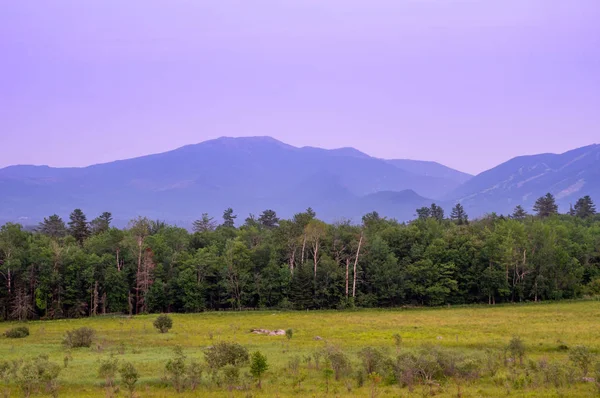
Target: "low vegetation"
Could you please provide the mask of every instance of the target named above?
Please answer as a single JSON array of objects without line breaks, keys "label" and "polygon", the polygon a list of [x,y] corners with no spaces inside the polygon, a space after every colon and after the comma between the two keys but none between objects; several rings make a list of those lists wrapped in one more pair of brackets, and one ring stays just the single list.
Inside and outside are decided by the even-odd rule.
[{"label": "low vegetation", "polygon": [[68,348],[88,348],[92,346],[94,338],[96,333],[95,330],[88,327],[82,327],[74,330],[67,331],[63,341],[64,346]]},{"label": "low vegetation", "polygon": [[162,314],[155,320],[153,324],[155,328],[159,330],[161,334],[162,333],[166,333],[172,328],[173,324],[172,318],[167,315],[163,314]]},{"label": "low vegetation", "polygon": [[30,332],[28,327],[21,326],[19,327],[15,327],[10,329],[5,332],[4,331],[4,336],[8,338],[24,338],[28,336],[29,336]]},{"label": "low vegetation", "polygon": [[[600,301],[580,301],[571,303],[538,304],[427,309],[285,312],[208,313],[170,316],[173,322],[168,334],[156,333],[153,326],[156,316],[100,317],[66,321],[34,321],[27,324],[32,334],[26,339],[0,339],[0,348],[4,354],[0,364],[0,394],[14,396],[47,395],[96,397],[139,396],[147,397],[180,396],[344,396],[361,397],[406,396],[464,397],[473,396],[592,396],[600,391],[600,336],[597,332]],[[90,334],[94,337],[89,347],[75,349],[74,344],[61,345],[61,338],[70,335],[72,342]],[[294,330],[293,336],[250,333],[257,328],[272,330]]]}]

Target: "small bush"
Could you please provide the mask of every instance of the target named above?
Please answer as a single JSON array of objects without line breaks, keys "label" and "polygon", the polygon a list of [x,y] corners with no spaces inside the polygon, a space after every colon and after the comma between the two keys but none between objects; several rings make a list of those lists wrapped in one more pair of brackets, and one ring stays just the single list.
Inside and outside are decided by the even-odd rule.
[{"label": "small bush", "polygon": [[119,371],[121,378],[121,382],[125,388],[129,391],[130,397],[133,397],[135,392],[135,386],[139,378],[139,374],[137,370],[132,363],[127,362],[122,365]]},{"label": "small bush", "polygon": [[108,388],[113,387],[114,383],[114,380],[119,369],[118,366],[118,360],[115,358],[110,358],[101,362],[98,372],[98,377],[105,379],[105,386]]},{"label": "small bush", "polygon": [[383,368],[387,359],[385,355],[381,350],[374,348],[370,347],[366,347],[359,352],[359,357],[361,360],[363,368],[366,374],[369,375],[373,373],[383,374]]},{"label": "small bush", "polygon": [[192,359],[187,370],[187,377],[189,385],[192,391],[194,391],[200,383],[202,375],[204,369],[202,364]]},{"label": "small bush", "polygon": [[232,391],[234,387],[239,381],[239,368],[231,364],[228,364],[222,367],[223,382],[227,385],[229,391]]},{"label": "small bush", "polygon": [[290,329],[285,330],[285,334],[288,340],[291,340],[293,336],[293,329],[290,328]]},{"label": "small bush", "polygon": [[597,362],[595,366],[595,383],[598,390],[599,395],[600,393],[600,362]]},{"label": "small bush", "polygon": [[165,368],[170,382],[178,393],[184,389],[184,383],[186,372],[186,358],[180,346],[174,348],[174,358],[170,359],[166,364]]},{"label": "small bush", "polygon": [[228,342],[218,342],[213,346],[206,349],[204,353],[206,361],[210,369],[214,371],[220,369],[226,365],[241,366],[245,364],[249,361],[249,354],[247,349],[238,343]]},{"label": "small bush", "polygon": [[291,374],[295,376],[297,376],[299,372],[300,368],[300,364],[301,360],[300,356],[295,356],[289,359],[288,364],[288,368]]},{"label": "small bush", "polygon": [[161,332],[159,333],[166,333],[171,329],[173,325],[173,321],[172,320],[168,315],[164,314],[161,315],[154,321],[153,326]]},{"label": "small bush", "polygon": [[267,371],[269,367],[267,362],[267,358],[259,351],[257,351],[252,354],[250,370],[251,375],[257,379],[258,383],[258,388],[261,388],[262,375]]},{"label": "small bush", "polygon": [[47,356],[39,356],[37,359],[26,361],[18,371],[16,380],[23,392],[25,397],[29,397],[34,392],[42,388],[44,388],[46,392],[57,397],[58,387],[57,379],[62,369],[58,364],[49,361]]},{"label": "small bush", "polygon": [[22,327],[18,327],[12,328],[8,330],[4,333],[4,336],[8,338],[24,338],[30,335],[29,328],[24,326],[20,326]]},{"label": "small bush", "polygon": [[584,378],[588,375],[589,370],[592,365],[594,358],[593,354],[588,347],[584,346],[575,346],[569,353],[569,358],[572,363],[582,371]]},{"label": "small bush", "polygon": [[460,352],[438,347],[429,347],[425,346],[415,352],[402,352],[391,365],[396,381],[402,386],[407,386],[410,390],[415,383],[432,384],[430,383],[442,381],[447,378],[454,377],[466,380],[471,380],[479,377],[482,370],[486,368],[488,358],[483,358],[466,355]]},{"label": "small bush", "polygon": [[334,377],[337,382],[340,379],[342,375],[347,373],[351,371],[351,364],[349,358],[339,349],[332,346],[326,347],[325,357],[334,373]]},{"label": "small bush", "polygon": [[83,327],[81,328],[68,331],[63,341],[64,345],[69,348],[74,348],[91,347],[95,336],[95,330],[87,327]]},{"label": "small bush", "polygon": [[506,349],[510,355],[513,362],[515,364],[518,357],[519,362],[522,366],[526,350],[523,342],[519,336],[514,336],[510,341]]}]

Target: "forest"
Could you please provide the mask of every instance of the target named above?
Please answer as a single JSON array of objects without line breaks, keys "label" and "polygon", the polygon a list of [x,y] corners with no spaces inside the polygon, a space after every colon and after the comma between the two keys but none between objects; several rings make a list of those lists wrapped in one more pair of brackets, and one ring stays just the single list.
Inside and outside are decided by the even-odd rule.
[{"label": "forest", "polygon": [[477,220],[470,220],[462,206],[457,203],[448,218],[437,204],[416,210],[415,220],[403,223],[371,213],[365,215],[359,225],[345,220],[326,225],[311,208],[288,219],[279,219],[275,211],[267,209],[258,216],[250,215],[241,223],[231,208],[225,210],[220,221],[204,213],[194,224],[193,232],[161,221],[138,217],[122,230],[111,226],[112,215],[106,212],[90,221],[80,209],[74,210],[66,222],[57,215],[50,215],[34,229],[10,222],[0,227],[0,318],[10,320],[73,318],[115,313],[134,314],[217,310],[282,309],[339,309],[359,307],[441,306],[477,303],[494,304],[498,303],[568,299],[600,294],[600,218],[590,197],[582,197],[567,214],[559,214],[554,197],[549,194],[538,199],[531,215],[518,205],[512,215],[489,214]]}]

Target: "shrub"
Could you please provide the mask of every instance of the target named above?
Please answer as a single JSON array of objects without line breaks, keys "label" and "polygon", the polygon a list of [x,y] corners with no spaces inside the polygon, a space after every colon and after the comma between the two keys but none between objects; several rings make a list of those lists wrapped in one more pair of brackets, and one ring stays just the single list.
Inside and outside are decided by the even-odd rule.
[{"label": "shrub", "polygon": [[71,348],[91,347],[93,340],[95,336],[95,330],[87,327],[82,327],[82,328],[71,330],[73,331],[68,331],[63,341],[63,343],[66,347]]},{"label": "shrub", "polygon": [[328,366],[329,364],[328,362],[323,370],[323,374],[325,378],[326,384],[326,393],[329,393],[329,384],[331,376],[334,374],[334,370],[330,367]]},{"label": "shrub", "polygon": [[260,351],[257,351],[252,354],[250,369],[251,375],[257,379],[258,383],[258,388],[261,388],[261,384],[262,376],[268,369],[267,357],[263,355]]},{"label": "shrub", "polygon": [[517,358],[519,359],[519,363],[522,365],[526,350],[523,342],[519,336],[514,336],[510,341],[506,349],[511,356],[513,362],[516,362]]},{"label": "shrub", "polygon": [[10,330],[5,331],[4,336],[8,338],[24,338],[30,335],[29,328],[24,326],[20,326],[22,327],[17,327],[9,329]]},{"label": "shrub", "polygon": [[570,350],[569,355],[570,361],[582,371],[584,377],[586,377],[593,362],[594,356],[587,346],[577,346]]},{"label": "shrub", "polygon": [[375,348],[370,347],[366,347],[359,352],[359,357],[361,360],[363,368],[366,374],[369,375],[373,373],[382,373],[386,358],[382,351]]},{"label": "shrub", "polygon": [[540,366],[540,370],[543,376],[545,384],[550,384],[557,388],[562,387],[567,381],[567,376],[564,368],[558,363],[553,362],[543,365],[545,366]]},{"label": "shrub", "polygon": [[25,362],[18,372],[16,379],[22,390],[25,397],[29,397],[34,392],[44,386],[45,391],[53,396],[57,396],[58,386],[57,379],[62,369],[58,364],[49,361],[47,356],[39,356],[38,358]]},{"label": "shrub", "polygon": [[160,331],[160,333],[166,333],[171,329],[173,325],[173,321],[172,320],[169,316],[165,314],[161,314],[161,315],[157,317],[153,323],[154,327]]},{"label": "shrub", "polygon": [[231,391],[239,379],[239,368],[232,364],[227,364],[222,368],[223,380],[227,386],[229,391]]},{"label": "shrub", "polygon": [[301,360],[300,356],[295,356],[289,359],[288,364],[288,368],[291,374],[295,376],[299,374],[298,373],[300,369],[300,364]]},{"label": "shrub", "polygon": [[246,364],[249,359],[249,354],[247,349],[238,343],[230,342],[219,342],[214,345],[206,349],[204,353],[207,364],[214,371],[220,369],[226,365],[239,366]]},{"label": "shrub", "polygon": [[290,329],[285,330],[285,334],[288,340],[291,340],[293,336],[293,329],[290,328]]},{"label": "shrub", "polygon": [[597,362],[595,366],[595,383],[597,387],[599,395],[600,393],[600,362]]},{"label": "shrub", "polygon": [[420,382],[430,384],[435,381],[441,381],[449,377],[455,377],[463,379],[472,379],[480,376],[481,369],[488,365],[480,358],[463,354],[463,353],[437,347],[423,347],[416,352],[404,352],[400,354],[392,364],[392,368],[396,381],[402,386],[407,386],[410,390],[415,382]]},{"label": "shrub", "polygon": [[190,388],[194,391],[199,384],[203,373],[203,368],[201,364],[195,360],[191,360],[190,364],[187,371],[187,376]]},{"label": "shrub", "polygon": [[347,356],[339,349],[332,346],[326,347],[325,357],[334,373],[335,380],[337,381],[341,378],[342,374],[347,373],[351,370],[351,365],[349,360]]},{"label": "shrub", "polygon": [[137,370],[132,363],[127,362],[122,365],[119,371],[121,378],[121,382],[129,392],[131,398],[134,396],[135,389],[135,385],[139,378],[139,374]]},{"label": "shrub", "polygon": [[110,358],[101,362],[98,372],[98,377],[105,379],[105,383],[106,387],[113,387],[115,377],[118,371],[118,360],[115,358]]},{"label": "shrub", "polygon": [[399,352],[400,349],[402,344],[402,338],[400,334],[398,333],[397,333],[393,335],[394,342],[396,347],[396,351]]},{"label": "shrub", "polygon": [[184,387],[184,380],[186,373],[186,357],[183,353],[183,350],[179,346],[174,348],[174,358],[168,360],[165,367],[170,381],[173,386],[178,393],[182,391]]}]

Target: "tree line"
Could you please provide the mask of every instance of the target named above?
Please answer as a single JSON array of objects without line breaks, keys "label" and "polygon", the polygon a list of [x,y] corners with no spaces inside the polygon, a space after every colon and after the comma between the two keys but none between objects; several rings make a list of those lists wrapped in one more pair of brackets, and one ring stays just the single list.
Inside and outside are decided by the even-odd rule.
[{"label": "tree line", "polygon": [[205,213],[193,224],[193,231],[143,217],[133,219],[125,229],[111,227],[112,215],[106,212],[89,222],[81,209],[73,210],[66,224],[58,215],[50,215],[32,232],[18,224],[8,223],[0,227],[0,312],[1,319],[18,319],[78,317],[112,313],[196,312],[206,310],[258,308],[306,309],[427,305],[516,302],[576,298],[586,294],[600,294],[600,218],[590,197],[581,198],[567,214],[559,214],[554,197],[549,194],[537,200],[531,216],[519,205],[511,215],[489,214],[479,219],[470,221],[463,207],[458,203],[447,218],[439,205],[417,209],[415,221],[404,223],[382,217],[375,212],[364,215],[360,224],[343,221],[327,224],[310,208],[287,219],[280,219],[274,210],[266,210],[258,216],[251,215],[236,227],[236,215],[231,208],[224,210],[221,223]]}]

